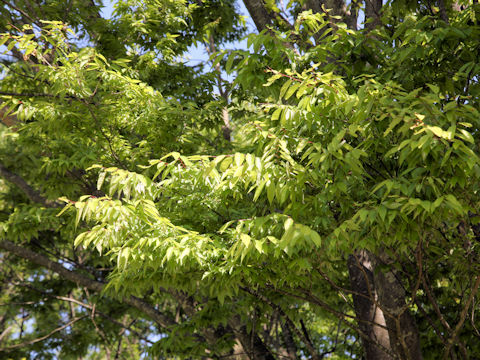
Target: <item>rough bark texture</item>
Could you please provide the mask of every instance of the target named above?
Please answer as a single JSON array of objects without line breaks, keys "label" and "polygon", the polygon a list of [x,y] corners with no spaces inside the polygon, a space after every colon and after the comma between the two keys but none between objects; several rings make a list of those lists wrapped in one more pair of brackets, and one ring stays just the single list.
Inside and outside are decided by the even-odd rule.
[{"label": "rough bark texture", "polygon": [[390,341],[388,332],[385,328],[386,324],[383,312],[375,303],[377,297],[374,285],[374,277],[373,273],[374,267],[373,256],[368,252],[364,250],[360,250],[349,257],[348,264],[351,286],[355,294],[353,297],[354,301],[355,312],[358,319],[359,328],[367,336],[369,340],[363,338],[363,343],[365,351],[366,360],[390,360],[394,358],[385,350],[391,351]]},{"label": "rough bark texture", "polygon": [[[409,312],[405,302],[406,293],[402,285],[393,271],[384,272],[380,271],[375,271],[374,276],[375,287],[378,294],[378,301],[383,310],[388,316],[385,317],[387,326],[389,330],[390,344],[394,352],[400,359],[417,360],[421,360],[422,356],[418,331],[415,321]],[[384,262],[389,260],[383,259]],[[377,261],[381,258],[377,258]]]},{"label": "rough bark texture", "polygon": [[358,14],[361,2],[360,0],[352,0],[348,9],[345,15],[345,19],[344,20],[347,25],[348,28],[353,30],[357,30],[358,24],[357,26],[358,18]]},{"label": "rough bark texture", "polygon": [[264,2],[261,0],[244,0],[244,4],[253,20],[259,32],[263,31],[267,26],[272,24],[272,18],[269,13],[265,6]]},{"label": "rough bark texture", "polygon": [[375,27],[380,24],[380,20],[382,5],[382,0],[365,0],[365,22],[369,21],[366,26],[366,28],[371,29]]},{"label": "rough bark texture", "polygon": [[393,271],[382,272],[377,269],[381,263],[385,264],[388,259],[381,259],[365,250],[359,250],[349,258],[348,265],[352,289],[354,293],[354,305],[360,328],[368,337],[371,341],[363,341],[367,360],[388,360],[396,358],[404,360],[422,360],[422,355],[418,331],[416,324],[405,303],[406,293],[402,285]]},{"label": "rough bark texture", "polygon": [[247,360],[249,359],[242,346],[239,340],[237,338],[236,341],[233,347],[233,354],[229,356],[225,357],[228,359],[239,360]]},{"label": "rough bark texture", "polygon": [[448,17],[444,0],[439,0],[438,3],[439,9],[439,13],[442,20],[449,24],[449,20]]}]

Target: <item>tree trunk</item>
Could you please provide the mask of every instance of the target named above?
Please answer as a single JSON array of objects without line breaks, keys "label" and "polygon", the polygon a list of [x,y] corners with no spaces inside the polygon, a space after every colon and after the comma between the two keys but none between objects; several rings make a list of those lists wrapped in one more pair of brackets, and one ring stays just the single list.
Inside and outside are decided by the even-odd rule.
[{"label": "tree trunk", "polygon": [[[418,330],[414,319],[409,312],[405,302],[406,293],[402,285],[399,281],[394,271],[380,272],[382,271],[375,271],[374,276],[375,285],[378,295],[379,303],[383,310],[388,316],[385,317],[387,326],[389,330],[390,344],[394,352],[400,359],[417,360],[422,359]],[[385,257],[381,256],[376,259],[377,263],[382,260],[385,262],[389,260]]]},{"label": "tree trunk", "polygon": [[373,273],[374,267],[373,256],[366,250],[355,251],[355,254],[350,256],[347,263],[349,271],[351,286],[354,293],[353,297],[355,310],[360,330],[366,335],[368,339],[362,337],[366,358],[366,360],[390,360],[395,358],[390,354],[392,351],[390,344],[390,340],[383,311],[377,305],[377,295],[375,290]]},{"label": "tree trunk", "polygon": [[[405,302],[406,292],[393,271],[382,272],[377,269],[381,262],[380,258],[365,250],[360,250],[348,258],[348,265],[352,289],[354,293],[354,306],[360,329],[369,338],[364,340],[364,347],[367,360],[388,360],[392,359],[413,360],[421,360],[422,356],[418,330],[413,317],[409,312]],[[387,259],[383,259],[384,264]]]}]

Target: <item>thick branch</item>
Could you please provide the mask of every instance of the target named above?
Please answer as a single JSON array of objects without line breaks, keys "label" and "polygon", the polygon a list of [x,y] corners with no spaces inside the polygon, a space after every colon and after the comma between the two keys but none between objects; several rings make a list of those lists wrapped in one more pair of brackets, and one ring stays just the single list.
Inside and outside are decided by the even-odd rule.
[{"label": "thick branch", "polygon": [[[347,6],[345,0],[307,0],[304,5],[306,9],[312,10],[313,13],[320,13],[327,14],[331,27],[336,28],[335,24],[333,23],[342,22],[346,23],[349,29],[357,30],[358,9],[359,9],[361,0],[352,0],[349,6]],[[314,34],[318,42],[319,34]],[[340,16],[340,20],[336,18]]]},{"label": "thick branch", "polygon": [[22,190],[31,201],[41,204],[46,207],[61,207],[61,205],[55,201],[48,200],[44,197],[36,190],[31,187],[23,178],[18,175],[11,172],[0,162],[0,176],[10,182],[14,184]]},{"label": "thick branch", "polygon": [[[363,294],[364,296],[353,295],[354,304],[359,326],[368,337],[363,339],[366,355],[366,359],[389,360],[395,358],[383,350],[385,348],[391,351],[390,339],[388,330],[386,327],[386,321],[384,311],[378,306],[377,299],[377,294],[374,287],[374,270],[373,255],[367,251],[357,251],[352,255],[348,257],[347,265],[352,289],[357,293]],[[383,347],[374,346],[375,342],[371,342],[367,339],[380,343]],[[362,320],[374,321],[373,325]]]},{"label": "thick branch", "polygon": [[[26,248],[21,247],[7,240],[0,240],[0,248],[5,250],[38,265],[42,266],[58,274],[65,279],[75,283],[90,290],[97,292],[101,292],[104,288],[104,284],[65,268],[61,265],[49,259],[45,256],[34,252]],[[133,296],[128,297],[124,297],[121,301],[126,304],[131,306],[139,310],[147,315],[161,326],[165,328],[168,328],[176,324],[173,320],[157,311],[154,307],[141,299]]]},{"label": "thick branch", "polygon": [[361,338],[368,342],[373,344],[378,347],[384,352],[388,354],[393,358],[396,356],[391,352],[389,346],[388,348],[384,346],[375,339],[373,339],[363,332],[362,328],[354,326],[351,321],[347,321],[347,318],[353,319],[360,323],[366,323],[387,330],[385,326],[368,319],[364,319],[338,311],[312,294],[309,290],[298,288],[297,290],[303,293],[306,296],[302,296],[282,289],[275,288],[271,286],[268,286],[269,289],[277,292],[280,294],[287,295],[318,306],[336,316],[340,321],[353,330],[358,333]]},{"label": "thick branch", "polygon": [[442,20],[449,24],[449,21],[444,0],[439,0],[438,3],[440,16]]},{"label": "thick branch", "polygon": [[382,0],[366,0],[365,3],[365,22],[369,21],[367,20],[371,20],[371,21],[367,23],[366,28],[368,29],[372,29],[376,27],[376,26],[380,24],[381,11],[383,4]]},{"label": "thick branch", "polygon": [[272,24],[272,17],[269,12],[266,8],[264,2],[261,0],[244,0],[245,7],[246,7],[256,26],[258,31],[260,32],[267,28],[267,26]]},{"label": "thick branch", "polygon": [[297,347],[294,340],[289,324],[286,322],[282,322],[281,324],[283,337],[287,352],[289,358],[293,360],[297,359]]}]

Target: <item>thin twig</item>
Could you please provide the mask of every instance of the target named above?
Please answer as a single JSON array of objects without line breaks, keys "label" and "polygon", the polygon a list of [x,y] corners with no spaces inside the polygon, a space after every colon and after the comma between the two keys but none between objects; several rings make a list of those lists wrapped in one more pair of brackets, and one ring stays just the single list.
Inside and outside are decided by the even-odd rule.
[{"label": "thin twig", "polygon": [[76,322],[81,320],[87,317],[89,315],[83,315],[85,316],[77,317],[73,319],[67,323],[53,330],[47,334],[41,337],[21,343],[9,346],[2,348],[0,348],[0,352],[4,351],[8,351],[19,348],[25,347],[44,340],[48,338],[54,334],[66,328],[67,327],[72,325]]},{"label": "thin twig", "polygon": [[469,297],[465,305],[464,306],[460,315],[460,319],[456,326],[447,342],[447,346],[445,349],[443,359],[446,360],[455,341],[464,323],[469,309],[480,285],[480,275],[477,275]]},{"label": "thin twig", "polygon": [[350,328],[356,332],[366,341],[371,343],[380,348],[380,349],[394,358],[398,357],[389,349],[388,349],[378,342],[372,339],[360,329],[345,319],[349,318],[358,322],[368,323],[388,330],[386,326],[371,321],[360,319],[357,317],[343,313],[334,309],[333,308],[316,297],[310,292],[306,290],[302,289],[296,289],[304,294],[309,297],[304,297],[300,295],[286,291],[282,289],[278,289],[270,286],[268,288],[281,294],[289,296],[311,303],[320,307],[334,315],[341,321],[345,324]]},{"label": "thin twig", "polygon": [[1,2],[19,12],[20,13],[35,24],[41,27],[41,25],[38,21],[38,20],[33,19],[31,16],[20,8],[4,0],[0,0]]},{"label": "thin twig", "polygon": [[241,290],[242,290],[248,293],[258,299],[269,305],[273,309],[277,311],[285,320],[298,337],[304,343],[313,359],[320,359],[319,355],[315,349],[309,338],[306,334],[306,330],[303,329],[305,332],[302,333],[295,325],[288,315],[284,311],[281,307],[273,302],[265,296],[257,291],[247,288],[241,286]]}]

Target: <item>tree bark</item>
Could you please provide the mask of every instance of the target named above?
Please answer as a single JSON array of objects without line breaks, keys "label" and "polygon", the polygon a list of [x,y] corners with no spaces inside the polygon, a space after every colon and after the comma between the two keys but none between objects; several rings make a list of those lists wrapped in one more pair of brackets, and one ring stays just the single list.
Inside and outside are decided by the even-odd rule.
[{"label": "tree bark", "polygon": [[[372,29],[376,27],[376,26],[380,24],[381,10],[383,5],[382,0],[365,0],[365,18],[366,28],[368,29]],[[368,23],[366,21],[370,20]]]},{"label": "tree bark", "polygon": [[346,14],[344,19],[346,24],[348,28],[353,30],[357,30],[358,26],[357,24],[358,20],[358,15],[361,2],[360,0],[352,0]]},{"label": "tree bark", "polygon": [[308,0],[306,3],[307,8],[312,9],[313,12],[317,13],[324,12],[323,8],[328,11],[329,15],[341,16],[345,15],[346,11],[346,4],[344,0]]},{"label": "tree bark", "polygon": [[393,270],[382,272],[378,268],[381,263],[385,263],[389,259],[376,256],[365,250],[360,250],[348,258],[348,265],[352,289],[354,293],[354,303],[356,315],[359,320],[359,327],[369,337],[370,341],[363,341],[367,360],[388,360],[396,358],[404,360],[421,360],[422,356],[418,330],[414,319],[409,312],[405,302],[406,292]]},{"label": "tree bark", "polygon": [[355,254],[350,256],[347,263],[350,277],[351,286],[354,293],[353,299],[354,301],[355,312],[358,319],[358,325],[362,332],[368,336],[368,340],[363,338],[362,339],[365,352],[366,360],[390,360],[394,358],[385,350],[392,351],[390,344],[390,340],[383,311],[378,307],[377,296],[374,285],[374,263],[372,254],[365,250],[358,250]]},{"label": "tree bark", "polygon": [[253,20],[256,26],[258,31],[260,32],[267,28],[267,26],[272,24],[272,16],[266,8],[264,2],[261,0],[243,0],[244,4]]},{"label": "tree bark", "polygon": [[[408,310],[405,301],[406,293],[403,286],[399,281],[394,271],[391,270],[386,272],[378,271],[374,271],[374,278],[375,286],[378,296],[378,301],[383,310],[388,316],[385,317],[387,326],[389,330],[390,344],[394,352],[400,359],[417,360],[421,360],[422,356],[418,330],[414,319]],[[381,256],[375,259],[378,266],[380,261],[387,262],[388,260],[385,256]]]}]

